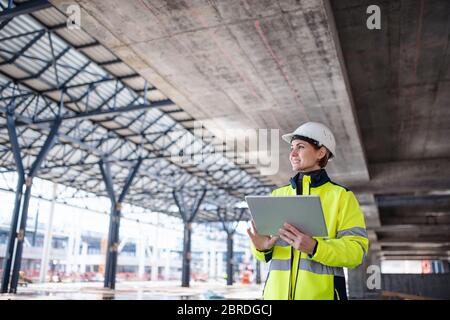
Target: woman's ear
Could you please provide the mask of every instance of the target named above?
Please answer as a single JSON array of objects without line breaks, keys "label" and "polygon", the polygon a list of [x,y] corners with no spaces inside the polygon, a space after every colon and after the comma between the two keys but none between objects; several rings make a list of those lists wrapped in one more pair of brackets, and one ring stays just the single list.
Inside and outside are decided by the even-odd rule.
[{"label": "woman's ear", "polygon": [[326,148],[323,146],[317,151],[319,151],[318,156],[319,156],[318,159],[319,161],[323,159],[326,156],[327,152]]}]

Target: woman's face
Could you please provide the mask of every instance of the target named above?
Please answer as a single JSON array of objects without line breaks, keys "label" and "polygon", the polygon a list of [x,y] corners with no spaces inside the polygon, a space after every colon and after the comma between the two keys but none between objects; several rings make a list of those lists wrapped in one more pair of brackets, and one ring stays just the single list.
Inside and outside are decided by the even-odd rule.
[{"label": "woman's face", "polygon": [[318,162],[323,156],[323,152],[320,147],[317,151],[311,144],[307,142],[302,140],[296,139],[291,142],[290,160],[292,167],[293,171],[299,172],[306,172],[320,169]]}]

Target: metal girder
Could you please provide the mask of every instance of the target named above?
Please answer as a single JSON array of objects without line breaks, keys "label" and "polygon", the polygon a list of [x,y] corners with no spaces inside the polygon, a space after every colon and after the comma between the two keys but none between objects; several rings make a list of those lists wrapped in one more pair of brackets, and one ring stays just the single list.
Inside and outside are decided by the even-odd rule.
[{"label": "metal girder", "polygon": [[[233,236],[239,223],[232,224],[234,222],[227,219],[227,212],[225,208],[218,207],[217,214],[222,222],[223,228],[227,235],[227,285],[233,285],[233,269],[234,265],[233,254]],[[238,223],[240,221],[246,209],[240,209],[237,219]]]},{"label": "metal girder", "polygon": [[[103,83],[108,82],[119,80],[121,81],[136,77],[135,75],[125,75],[127,76],[122,76],[114,78],[110,77],[102,78],[98,80],[76,84],[70,85],[65,87],[66,90],[68,90],[86,86],[95,86]],[[61,90],[57,88],[53,88],[40,91],[41,94],[46,94],[52,92],[54,92],[59,90]],[[18,81],[20,81],[24,78],[19,78]],[[68,48],[71,49],[71,47]]]},{"label": "metal girder", "polygon": [[14,207],[12,215],[11,224],[3,267],[2,283],[1,290],[2,293],[7,293],[10,285],[10,271],[11,273],[12,260],[16,243],[16,234],[19,218],[19,214],[22,198],[24,181],[25,177],[24,170],[20,153],[20,146],[18,142],[17,135],[15,128],[13,112],[14,108],[14,101],[10,104],[7,117],[8,132],[13,153],[17,167],[18,179],[15,198]]},{"label": "metal girder", "polygon": [[14,157],[16,163],[17,169],[19,175],[24,176],[24,170],[21,157],[20,150],[20,146],[18,140],[15,124],[14,117],[14,105],[15,105],[14,101],[12,101],[6,111],[7,113],[7,125],[8,133],[10,140],[10,144],[11,144]]},{"label": "metal girder", "polygon": [[87,62],[67,79],[61,84],[60,83],[59,88],[64,88],[65,91],[65,86],[77,76],[83,72],[91,63],[91,61],[89,61]]},{"label": "metal girder", "polygon": [[142,163],[140,158],[129,173],[125,181],[125,183],[118,198],[116,196],[110,169],[109,164],[102,161],[99,164],[102,175],[111,203],[111,210],[108,237],[108,248],[106,260],[104,287],[106,288],[115,289],[115,282],[118,252],[117,248],[119,240],[119,234],[122,203],[129,190],[130,187]]},{"label": "metal girder", "polygon": [[100,109],[107,105],[110,101],[116,99],[117,95],[121,93],[125,88],[125,86],[122,86],[119,90],[117,87],[119,82],[117,81],[116,81],[114,93],[109,97],[105,99],[101,99],[104,101],[96,108],[99,109]]},{"label": "metal girder", "polygon": [[[6,292],[15,293],[17,289],[22,256],[23,245],[26,229],[26,225],[29,203],[31,195],[32,180],[36,175],[41,165],[49,151],[54,144],[57,132],[61,123],[61,119],[56,119],[44,144],[33,163],[26,179],[20,152],[20,147],[18,142],[14,118],[14,100],[9,106],[7,112],[7,119],[8,131],[18,171],[18,183],[16,193],[16,200],[11,225],[8,243],[7,253],[4,265],[4,272],[1,291]],[[23,198],[21,212],[19,221],[19,214],[22,195],[22,190],[24,182],[26,186],[25,194]],[[14,262],[11,275],[10,274],[11,267],[13,260]],[[19,225],[19,231],[16,230]]]},{"label": "metal girder", "polygon": [[[26,93],[24,94],[19,94],[14,96],[6,97],[2,97],[1,96],[0,101],[4,101],[16,99],[23,98],[27,98],[31,96],[35,96],[35,94],[31,93]],[[1,95],[1,91],[0,93]]]},{"label": "metal girder", "polygon": [[[61,140],[70,142],[76,145],[77,145],[83,149],[90,151],[90,152],[99,156],[103,156],[103,153],[102,153],[97,149],[90,146],[77,139],[64,134],[58,133],[58,136]],[[16,114],[16,119],[19,119],[19,121],[24,123],[31,124],[39,130],[48,131],[50,130],[47,124],[33,124],[33,120],[31,118],[23,116],[17,115]],[[6,113],[6,110],[2,107],[0,107],[0,113]]]},{"label": "metal girder", "polygon": [[[63,85],[59,83],[59,78],[58,74],[57,61],[58,57],[55,57],[51,33],[48,33],[49,37],[50,47],[52,55],[52,59],[49,63],[55,68],[55,75],[57,82],[56,87],[52,84],[47,81],[40,79],[52,88],[45,91],[48,92],[62,89],[66,90]],[[115,77],[108,80],[121,81],[121,78],[127,78],[132,76],[127,76],[125,77]],[[81,54],[87,59],[88,66],[92,61],[82,53]],[[36,31],[32,33],[38,33],[38,37],[41,31],[45,33],[46,29]],[[20,69],[27,73],[29,72],[20,66],[16,66]],[[27,33],[16,36],[19,37],[24,36],[31,33]],[[68,45],[67,49],[68,48],[73,48],[73,46]],[[70,78],[68,82],[67,79],[65,83],[66,85],[70,80]],[[35,74],[30,77],[35,78]],[[121,84],[125,87],[128,87],[124,84]],[[21,52],[16,53],[21,55]],[[72,66],[67,66],[68,69]],[[105,71],[106,75],[109,72]],[[29,58],[35,58],[34,56]],[[81,71],[77,70],[77,73]],[[0,41],[3,40],[5,39],[0,39]],[[42,91],[38,93],[43,93]],[[71,95],[67,93],[69,96]]]},{"label": "metal girder", "polygon": [[233,258],[234,253],[233,250],[233,233],[227,233],[227,281],[227,285],[229,286],[233,285],[233,267],[234,263]]},{"label": "metal girder", "polygon": [[206,195],[207,190],[205,188],[199,197],[198,194],[191,208],[188,208],[185,203],[182,190],[173,190],[172,194],[175,202],[183,219],[184,225],[183,255],[182,268],[182,287],[189,287],[190,277],[191,246],[192,223],[194,220],[199,208],[201,203]]},{"label": "metal girder", "polygon": [[0,30],[4,28],[12,19],[13,18],[9,18],[2,21],[0,21]]},{"label": "metal girder", "polygon": [[107,254],[105,268],[104,287],[109,287],[111,282],[110,283],[111,273],[111,248],[113,243],[115,242],[113,238],[113,233],[115,232],[116,216],[116,200],[112,178],[109,164],[107,163],[104,165],[102,161],[99,164],[101,173],[104,181],[106,190],[111,202],[110,222],[109,224],[108,239]]},{"label": "metal girder", "polygon": [[[191,168],[185,168],[178,163],[171,161],[170,155],[168,152],[164,152],[164,149],[166,149],[175,143],[177,141],[171,141],[168,145],[165,140],[162,147],[155,151],[155,150],[146,148],[142,149],[152,155],[143,159],[149,159],[150,157],[153,159],[159,158],[167,160],[167,163],[171,163],[179,168],[181,168],[180,172],[185,172],[187,176],[191,176],[193,180],[189,183],[192,185],[194,181],[199,181],[202,185],[204,181],[204,183],[208,186],[208,190],[213,190],[219,193],[222,182],[214,181],[214,179],[209,177],[205,178],[203,173],[196,172],[192,172]],[[89,93],[96,84],[100,84],[104,82],[111,81],[116,81],[116,82],[131,78],[139,76],[135,74],[122,77],[107,78],[103,78],[98,80],[87,83],[81,84],[76,84],[71,86],[67,80],[63,88],[69,96],[71,101],[67,103],[77,103],[76,100],[78,100],[82,103],[85,103],[79,99],[84,99],[85,96],[88,101],[89,97]],[[69,136],[69,134],[75,130],[75,135],[77,132],[78,122],[68,130],[70,131],[65,134],[58,135],[60,141],[64,144],[70,144],[78,150],[88,153],[100,158],[107,156],[104,151],[99,150],[101,143],[96,147],[88,144],[76,135]],[[95,136],[97,128],[101,128],[103,129],[110,130],[103,124],[101,120],[98,121],[92,120],[91,115],[92,117],[101,116],[115,116],[115,112],[122,112],[123,110],[116,109],[110,110],[106,110],[107,113],[101,113],[101,110],[94,110],[79,112],[74,111],[75,108],[82,110],[79,105],[75,105],[72,110],[77,115],[70,114],[66,114],[62,116],[62,120],[68,120],[64,117],[71,117],[76,120],[83,119],[83,115],[91,119],[95,127],[94,130],[90,131],[85,137],[87,140],[91,135]],[[141,134],[145,132],[144,130],[138,130],[137,127],[141,124],[132,129],[132,131],[141,131],[131,135],[138,136],[144,137],[147,141],[141,142],[136,142],[132,140],[126,139],[129,135],[123,135],[116,132],[116,128],[112,129],[112,133],[117,136],[117,139],[121,141],[121,145],[118,145],[115,147],[120,153],[125,152],[129,152],[124,149],[129,147],[132,149],[131,145],[134,145],[136,150],[128,153],[130,157],[134,154],[137,156],[139,154],[137,150],[144,144],[149,143],[153,144],[157,142],[161,137],[161,135],[156,136],[155,139],[150,140],[147,136]],[[42,131],[48,132],[49,130],[47,121],[51,121],[51,118],[39,119],[39,116],[31,117],[26,117],[25,114],[20,116],[21,119],[26,118],[31,119],[31,121],[26,122],[33,130]],[[64,64],[63,60],[65,59],[63,52],[61,52],[57,55],[55,55],[55,51],[52,49],[52,57],[51,61],[45,60],[48,62],[44,65],[48,68],[42,72],[43,68],[39,70],[40,74],[46,71],[51,66],[55,66],[55,72]],[[40,91],[42,97],[42,93],[54,92],[58,90],[57,85],[51,83],[43,79],[39,79],[51,86],[51,89]],[[168,100],[164,101],[155,103],[147,105],[146,103],[140,106],[144,109],[146,105],[150,108],[158,107],[157,103],[162,104],[168,101],[168,105],[174,105]],[[223,189],[223,197],[231,197],[233,200],[239,196],[241,196],[236,192],[226,192],[229,194],[225,194],[225,189]],[[83,86],[87,86],[86,91],[80,95],[77,90],[76,94],[69,89],[82,87]],[[139,113],[131,123],[133,124],[138,119],[142,120],[144,116],[144,121],[147,114],[146,111]],[[120,167],[131,168],[131,161],[125,161]],[[45,110],[51,110],[51,107],[48,106],[44,108],[35,112],[35,115],[38,115]],[[163,183],[167,186],[174,186],[173,182],[166,179],[164,179]],[[119,161],[122,156],[120,154],[119,157],[111,156],[111,161]],[[144,102],[148,91],[148,84],[145,85],[144,92]],[[63,151],[62,150],[63,156],[62,158],[66,159],[70,154]],[[68,51],[75,46],[69,44],[68,46],[63,49]],[[137,92],[122,83],[124,89],[125,88],[133,92]],[[255,177],[250,177],[250,174],[243,171],[248,176],[246,180],[250,180]],[[115,100],[117,96],[117,90],[114,95],[110,97]],[[136,105],[132,104],[134,105],[129,105],[130,111],[135,111],[131,109]],[[153,123],[148,126],[144,129],[146,130],[155,124]],[[160,133],[163,135],[169,132],[167,130]],[[34,89],[30,89],[34,92],[38,93],[39,91]],[[82,53],[82,55],[88,59],[89,62],[89,57]],[[58,149],[58,158],[61,158],[60,153]],[[237,166],[236,170],[245,170],[242,168],[238,168]],[[55,101],[50,96],[48,100]],[[166,114],[162,113],[160,117],[161,118]],[[211,163],[211,168],[216,164]],[[137,94],[136,100],[140,98]],[[176,119],[173,125],[174,127],[176,124]],[[106,69],[105,74],[109,73]],[[137,107],[136,111],[138,110],[142,110]],[[38,122],[41,121],[41,123],[32,123],[34,122]],[[143,126],[146,122],[142,121]],[[108,87],[111,87],[111,84],[108,84]],[[241,175],[237,175],[236,177],[241,177]],[[30,71],[23,70],[28,73]],[[103,75],[99,75],[100,79]],[[22,79],[14,79],[17,81]],[[43,28],[47,31],[49,29]],[[76,78],[76,74],[75,76],[71,78]],[[98,115],[94,113],[99,112]],[[40,30],[36,31],[37,34]],[[29,101],[28,99],[24,104]],[[86,104],[89,102],[86,100]],[[86,112],[92,112],[90,114]],[[206,173],[207,176],[210,173]],[[54,163],[59,163],[57,162],[51,162]],[[174,129],[172,127],[170,130]],[[73,151],[72,155],[75,153]],[[39,73],[37,76],[39,77]],[[162,105],[163,107],[166,105]],[[222,168],[226,166],[222,166]],[[169,170],[173,170],[172,168]]]},{"label": "metal girder", "polygon": [[[157,138],[150,142],[151,143],[153,143],[157,141],[160,137],[157,137]],[[168,131],[167,130],[162,133],[166,134]],[[164,116],[164,114],[160,115],[163,116]],[[196,176],[198,176],[197,174]],[[210,180],[209,182],[211,182]],[[174,124],[175,126],[175,123]]]},{"label": "metal girder", "polygon": [[135,165],[128,176],[125,182],[125,184],[121,193],[119,197],[119,203],[122,203],[124,200],[129,190],[134,178],[136,175],[142,163],[142,159],[138,159],[137,163]]},{"label": "metal girder", "polygon": [[109,163],[104,163],[102,159],[99,164],[101,172],[107,193],[112,203],[116,202],[114,189],[113,186],[112,177],[110,169]]},{"label": "metal girder", "polygon": [[[79,119],[87,119],[100,116],[109,116],[125,112],[129,112],[160,107],[162,106],[173,105],[173,103],[169,100],[165,100],[157,102],[150,104],[145,104],[131,105],[124,107],[119,107],[114,109],[102,110],[97,110],[82,112],[71,115],[65,115],[61,116],[61,120],[63,121]],[[47,118],[45,119],[29,119],[29,121],[23,121],[20,119],[17,120],[17,126],[28,126],[32,125],[41,124],[52,123],[56,118]],[[0,130],[6,128],[6,126],[0,126]]]},{"label": "metal girder", "polygon": [[102,44],[99,41],[95,40],[92,42],[80,45],[74,46],[75,49],[80,50],[90,48],[97,46],[99,46]]},{"label": "metal girder", "polygon": [[3,20],[11,19],[17,16],[24,14],[32,13],[33,12],[51,7],[51,5],[49,1],[43,0],[32,0],[16,6],[12,8],[9,8],[0,12],[0,21],[5,21]]},{"label": "metal girder", "polygon": [[45,30],[43,30],[37,34],[33,39],[26,44],[24,48],[23,48],[9,59],[1,63],[0,62],[0,66],[4,66],[5,65],[14,63],[21,55],[38,41],[45,35]]},{"label": "metal girder", "polygon": [[116,58],[117,59],[107,60],[109,61],[98,62],[96,63],[100,66],[105,66],[115,64],[124,63],[121,60]]},{"label": "metal girder", "polygon": [[16,249],[14,260],[14,264],[12,272],[10,290],[11,294],[16,292],[19,278],[19,274],[21,263],[23,246],[23,242],[26,230],[26,222],[27,220],[29,203],[31,195],[32,180],[36,175],[38,171],[40,166],[51,148],[54,144],[57,132],[61,123],[60,119],[57,119],[53,125],[41,151],[40,151],[31,168],[27,178],[25,195],[23,201],[22,212],[20,220],[19,233]]},{"label": "metal girder", "polygon": [[30,170],[29,176],[34,178],[36,175],[40,167],[48,152],[54,144],[57,132],[62,122],[62,120],[57,118],[51,128],[50,131],[49,135],[44,144],[37,158],[33,164]]},{"label": "metal girder", "polygon": [[[244,171],[247,175],[249,173],[247,173]],[[150,142],[153,143],[155,142]],[[211,183],[210,181],[209,183]],[[175,120],[175,122],[176,122],[176,121]],[[253,178],[253,177],[252,176],[252,178]]]},{"label": "metal girder", "polygon": [[[32,76],[27,77],[19,79],[19,81],[25,81],[38,78],[39,77],[45,72],[53,65],[54,61],[50,61],[40,70],[35,74]],[[55,55],[55,60],[57,60],[64,56],[64,55],[72,48],[68,47],[63,50],[56,56]]]}]

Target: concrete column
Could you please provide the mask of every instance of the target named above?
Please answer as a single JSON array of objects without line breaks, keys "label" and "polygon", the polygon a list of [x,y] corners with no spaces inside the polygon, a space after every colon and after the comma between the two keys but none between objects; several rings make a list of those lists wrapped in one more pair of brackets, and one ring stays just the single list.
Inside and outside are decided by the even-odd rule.
[{"label": "concrete column", "polygon": [[44,243],[41,260],[41,266],[39,279],[41,283],[46,282],[46,278],[48,270],[49,255],[50,253],[52,238],[52,231],[54,211],[56,199],[57,191],[57,184],[53,182],[53,187],[52,200],[49,214],[49,218],[47,223],[46,230],[44,237]]},{"label": "concrete column", "polygon": [[[103,235],[101,241],[100,255],[101,257],[105,257],[106,256],[107,248],[107,242],[106,235]],[[105,260],[103,259],[102,258],[99,264],[99,273],[104,274],[105,272],[106,267],[105,266]]]},{"label": "concrete column", "polygon": [[140,235],[137,245],[138,263],[138,277],[139,279],[143,279],[144,278],[145,270],[145,252],[146,252],[145,248],[146,242],[143,235],[141,233],[141,237]]},{"label": "concrete column", "polygon": [[223,262],[223,252],[218,252],[217,255],[217,276],[219,280],[222,280],[223,278],[224,273]]},{"label": "concrete column", "polygon": [[165,265],[164,272],[164,276],[165,280],[169,280],[170,276],[170,268],[171,268],[170,264],[171,260],[171,255],[170,250],[168,247],[166,250]]},{"label": "concrete column", "polygon": [[80,262],[80,266],[79,271],[82,273],[86,272],[86,265],[88,250],[88,243],[86,242],[82,242],[81,257]]},{"label": "concrete column", "polygon": [[381,268],[380,261],[378,257],[378,251],[369,251],[369,253],[362,265],[354,269],[348,269],[347,275],[348,275],[347,279],[348,295],[349,299],[376,299],[379,295],[380,289],[373,288],[369,288],[368,283],[373,285],[375,278],[373,277],[381,277]]},{"label": "concrete column", "polygon": [[156,213],[156,226],[154,229],[153,253],[152,262],[151,280],[153,281],[157,281],[158,279],[159,271],[158,266],[159,268],[159,242],[158,244],[159,236],[159,222],[160,216],[159,218],[159,213]]},{"label": "concrete column", "polygon": [[209,253],[207,249],[204,249],[202,254],[203,258],[203,267],[202,271],[204,274],[208,274],[209,272]]},{"label": "concrete column", "polygon": [[81,257],[80,248],[82,248],[82,244],[80,222],[80,216],[78,212],[76,212],[74,218],[74,242],[72,250],[73,253],[72,270],[79,273],[80,255]]},{"label": "concrete column", "polygon": [[159,270],[159,249],[156,247],[154,247],[153,250],[152,254],[153,254],[151,270],[151,279],[152,281],[156,281],[158,280]]},{"label": "concrete column", "polygon": [[69,274],[76,271],[76,270],[73,265],[73,251],[74,246],[75,238],[74,230],[70,230],[68,241],[67,251],[66,252],[67,270],[68,274]]},{"label": "concrete column", "polygon": [[217,277],[217,270],[216,266],[217,266],[216,256],[216,252],[214,247],[213,245],[210,249],[209,264],[209,277],[212,278],[216,279]]},{"label": "concrete column", "polygon": [[443,268],[443,272],[445,273],[449,273],[450,271],[450,261],[444,260],[442,260]]}]

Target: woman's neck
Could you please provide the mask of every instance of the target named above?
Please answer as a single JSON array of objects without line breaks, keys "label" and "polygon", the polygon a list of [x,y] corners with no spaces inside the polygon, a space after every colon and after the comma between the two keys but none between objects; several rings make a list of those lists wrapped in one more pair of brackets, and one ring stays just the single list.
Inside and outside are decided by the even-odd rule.
[{"label": "woman's neck", "polygon": [[317,172],[321,170],[322,168],[319,166],[311,168],[310,168],[303,170],[298,171],[302,174],[309,174]]}]

